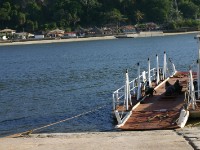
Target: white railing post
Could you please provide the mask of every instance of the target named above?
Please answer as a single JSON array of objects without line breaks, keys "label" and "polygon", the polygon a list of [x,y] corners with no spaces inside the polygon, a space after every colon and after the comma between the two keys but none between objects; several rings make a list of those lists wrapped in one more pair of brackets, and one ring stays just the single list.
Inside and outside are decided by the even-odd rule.
[{"label": "white railing post", "polygon": [[119,125],[120,123],[121,125],[122,121],[120,117],[119,113],[116,109],[114,112],[118,122]]},{"label": "white railing post", "polygon": [[113,110],[115,110],[116,109],[115,104],[116,103],[115,100],[116,102],[115,97],[115,93],[113,93]]},{"label": "white railing post", "polygon": [[[170,70],[173,70],[168,68],[168,73],[170,78],[171,77],[173,73],[174,72]],[[168,60],[171,65],[170,66],[171,68],[172,64],[170,57]]]},{"label": "white railing post", "polygon": [[176,72],[176,69],[174,63],[172,63],[173,69],[173,74],[177,73]]},{"label": "white railing post", "polygon": [[170,58],[168,61],[166,58],[166,65],[167,63],[166,70],[166,78],[171,76],[170,73],[169,65],[168,65],[170,61]]},{"label": "white railing post", "polygon": [[[198,89],[197,87],[198,93],[198,100],[200,96],[199,90],[200,90],[199,86],[200,88],[200,71],[199,73],[200,69],[199,71],[200,67],[199,64],[199,60],[197,60],[197,81]],[[196,90],[196,89],[195,88],[195,90]]]},{"label": "white railing post", "polygon": [[193,79],[192,72],[191,68],[189,72],[190,76],[190,91],[191,99],[192,107],[195,111],[195,94],[194,91],[195,93],[194,88]]},{"label": "white railing post", "polygon": [[156,82],[158,86],[159,81],[160,83],[159,70],[159,64],[158,55],[156,53],[156,58],[157,70],[157,75]]},{"label": "white railing post", "polygon": [[[144,70],[142,73],[142,81],[141,85],[142,85],[141,87],[141,91],[142,89],[144,92],[145,88],[146,76],[146,72]],[[142,84],[143,83],[143,86]]]},{"label": "white railing post", "polygon": [[152,75],[154,81],[155,79],[155,70],[153,68],[153,77]]},{"label": "white railing post", "polygon": [[150,69],[151,71],[150,64],[150,59],[148,57],[148,75],[149,87],[151,87],[151,72]]},{"label": "white railing post", "polygon": [[127,111],[129,108],[129,102],[131,106],[132,105],[130,91],[130,86],[129,81],[128,70],[126,70],[125,81],[125,95],[126,109]]},{"label": "white railing post", "polygon": [[166,78],[166,70],[167,66],[166,57],[166,52],[164,52],[164,56],[163,69],[163,80],[167,79]]},{"label": "white railing post", "polygon": [[117,90],[116,97],[116,101],[119,102],[119,90]]},{"label": "white railing post", "polygon": [[136,88],[136,82],[135,84],[136,80],[135,78],[133,81],[133,94],[134,96],[138,94],[135,93],[137,93]]},{"label": "white railing post", "polygon": [[141,88],[140,81],[141,83],[140,78],[140,66],[138,62],[138,81],[137,79],[138,83],[137,87],[138,85],[137,94],[137,100],[139,100],[141,96]]},{"label": "white railing post", "polygon": [[169,59],[170,64],[171,62],[172,68],[172,73],[169,75],[172,76],[176,73],[176,69],[174,64],[172,62],[170,58]]},{"label": "white railing post", "polygon": [[200,78],[200,36],[199,33],[196,37],[198,44],[198,73],[197,71],[198,77],[197,75],[198,81],[198,100],[200,96],[199,89],[200,91],[200,82],[199,84]]},{"label": "white railing post", "polygon": [[144,70],[142,73],[142,80],[144,81],[141,81],[145,83],[146,81],[146,72]]}]

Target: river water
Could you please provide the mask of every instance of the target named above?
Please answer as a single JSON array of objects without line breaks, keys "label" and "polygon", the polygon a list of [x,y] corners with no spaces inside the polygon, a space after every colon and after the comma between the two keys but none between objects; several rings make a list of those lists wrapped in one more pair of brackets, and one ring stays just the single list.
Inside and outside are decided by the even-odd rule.
[{"label": "river water", "polygon": [[120,87],[124,84],[124,75],[125,69],[129,70],[130,79],[136,78],[136,63],[140,62],[141,66],[141,70],[147,69],[147,58],[150,57],[152,65],[156,62],[155,54],[159,55],[160,64],[161,64],[164,50],[175,64],[177,70],[188,70],[189,64],[194,63],[198,54],[197,49],[197,42],[194,38],[195,34],[190,34],[186,35],[182,35],[158,37],[141,38],[131,39],[121,39],[77,42],[65,43],[44,44],[32,45],[8,46],[0,46],[0,136],[4,136],[25,131],[75,116],[102,106],[105,106],[99,110],[47,128],[37,131],[38,132],[61,132],[110,131],[114,130],[115,122],[112,115],[112,92]]}]

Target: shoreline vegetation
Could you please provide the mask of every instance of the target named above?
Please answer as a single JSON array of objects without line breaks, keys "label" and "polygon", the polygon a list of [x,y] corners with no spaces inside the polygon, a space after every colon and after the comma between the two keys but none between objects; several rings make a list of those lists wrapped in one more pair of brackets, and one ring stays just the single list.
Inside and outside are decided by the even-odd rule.
[{"label": "shoreline vegetation", "polygon": [[[85,41],[102,40],[108,40],[115,39],[117,38],[113,35],[111,36],[106,36],[92,37],[76,38],[60,39],[42,39],[38,40],[24,41],[14,41],[16,42],[8,41],[0,41],[0,46],[4,46],[19,45],[37,44],[41,44],[58,43],[75,42]],[[138,36],[135,38],[140,37],[144,37],[161,36],[169,36],[174,35],[191,34],[196,34],[200,33],[200,31],[194,31],[190,32],[184,32],[168,33],[163,33],[159,35],[147,34],[146,36],[145,34],[142,36]],[[151,32],[147,32],[145,33],[149,33]]]}]

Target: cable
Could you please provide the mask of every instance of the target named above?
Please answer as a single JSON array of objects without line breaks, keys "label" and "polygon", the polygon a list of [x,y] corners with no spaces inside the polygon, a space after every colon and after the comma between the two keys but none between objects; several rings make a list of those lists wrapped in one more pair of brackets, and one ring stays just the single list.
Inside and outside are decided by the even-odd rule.
[{"label": "cable", "polygon": [[90,110],[86,112],[84,112],[82,113],[69,118],[67,118],[63,120],[58,121],[47,125],[43,126],[30,130],[20,133],[15,134],[7,137],[10,137],[8,138],[19,137],[23,137],[24,135],[28,135],[33,133],[34,132],[48,127],[61,123],[68,121],[72,119],[80,117],[90,113],[94,112],[107,106],[108,106],[108,102],[107,104],[100,106],[94,109]]}]

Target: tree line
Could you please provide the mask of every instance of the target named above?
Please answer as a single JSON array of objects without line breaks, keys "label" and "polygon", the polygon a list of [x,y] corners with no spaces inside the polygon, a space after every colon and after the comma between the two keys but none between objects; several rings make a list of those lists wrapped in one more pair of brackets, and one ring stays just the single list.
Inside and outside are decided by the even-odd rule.
[{"label": "tree line", "polygon": [[158,24],[167,29],[175,29],[183,27],[194,27],[198,29],[200,28],[200,23],[198,19],[200,16],[200,0],[0,0],[0,29],[6,28],[10,28],[15,29],[21,31],[23,30],[31,32],[51,30],[52,29],[59,28],[68,31],[74,30],[80,27],[86,28],[95,26],[100,27],[107,25],[115,25],[117,26],[131,24],[139,24],[147,22],[153,22]]}]

